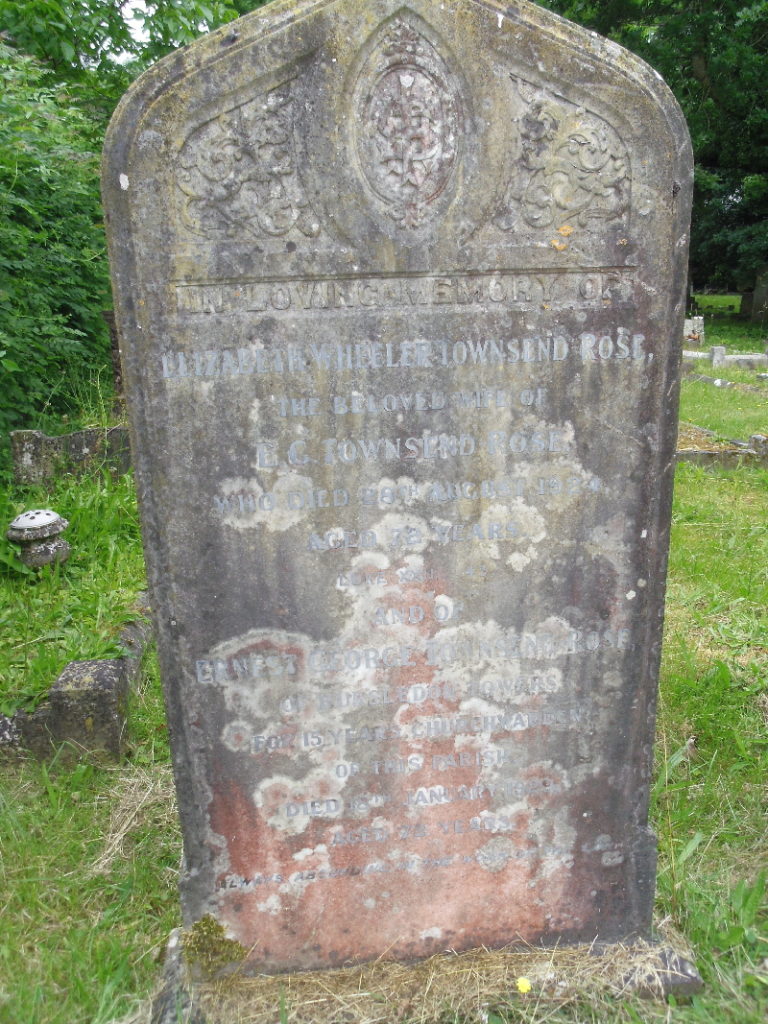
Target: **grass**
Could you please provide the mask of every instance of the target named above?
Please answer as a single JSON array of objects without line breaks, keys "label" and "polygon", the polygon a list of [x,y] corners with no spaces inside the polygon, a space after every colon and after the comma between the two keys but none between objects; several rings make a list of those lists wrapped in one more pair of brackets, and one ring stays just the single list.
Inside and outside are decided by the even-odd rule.
[{"label": "grass", "polygon": [[11,641],[0,648],[0,712],[8,714],[20,707],[32,709],[46,693],[48,687],[70,660],[109,657],[119,654],[119,628],[136,615],[134,607],[145,577],[134,489],[131,475],[115,478],[99,471],[82,481],[66,475],[51,489],[10,487],[0,493],[0,522],[9,523],[18,513],[31,508],[53,508],[71,523],[64,534],[73,549],[68,562],[35,572],[24,568],[12,546],[4,543],[0,549],[0,629]]},{"label": "grass", "polygon": [[[768,383],[762,385],[756,384],[756,375],[734,370],[714,371],[710,367],[697,371],[709,376],[740,380],[743,386],[731,388],[717,388],[705,381],[685,380],[682,388],[680,406],[680,420],[711,430],[726,438],[745,441],[754,433],[768,434]],[[751,380],[751,384],[744,385],[744,378]]]},{"label": "grass", "polygon": [[740,384],[756,393],[763,391],[764,398],[768,399],[768,382],[759,375],[763,373],[768,374],[768,367],[756,369],[743,369],[730,365],[714,368],[710,359],[699,359],[691,362],[692,372],[707,376],[712,379],[717,379],[729,381]]},{"label": "grass", "polygon": [[[44,403],[36,412],[15,425],[13,429],[38,430],[50,436],[58,436],[89,427],[107,428],[116,425],[119,410],[114,391],[112,367],[105,367],[98,373],[86,373],[77,367],[71,367],[53,383]],[[9,438],[0,431],[0,487],[11,478],[11,455]]]},{"label": "grass", "polygon": [[[768,860],[765,824],[768,735],[768,471],[751,465],[727,472],[683,464],[677,468],[652,813],[659,840],[657,921],[680,931],[692,945],[707,988],[688,1003],[649,1003],[633,997],[618,1000],[610,991],[572,992],[558,1000],[543,999],[544,982],[532,977],[531,993],[496,998],[480,1012],[484,990],[460,1016],[445,1009],[440,1024],[527,1022],[531,1024],[762,1024],[768,1014],[768,913],[765,872]],[[0,765],[0,885],[3,928],[0,938],[0,1023],[5,1024],[101,1024],[132,1016],[159,978],[158,957],[179,916],[176,886],[180,841],[174,811],[166,730],[155,662],[149,659],[141,692],[133,699],[130,759],[120,766],[13,761]],[[45,672],[28,682],[49,655],[52,679],[60,640],[43,634],[79,630],[77,658],[109,652],[118,626],[143,579],[131,479],[116,480],[97,474],[85,482],[64,481],[52,492],[13,492],[6,497],[5,516],[32,505],[53,505],[73,522],[67,533],[75,551],[69,564],[33,580],[6,565],[0,578],[0,617],[18,662],[4,692],[10,702],[37,700]],[[683,417],[724,434],[743,438],[749,417],[766,427],[762,396],[744,392],[740,421],[729,404],[733,392],[683,382]],[[381,1006],[377,1020],[406,1024],[423,1020],[428,1001],[417,992]],[[294,1020],[289,984],[276,995],[268,1024]],[[471,971],[462,993],[478,980]]]},{"label": "grass", "polygon": [[111,769],[85,762],[66,769],[57,764],[9,763],[3,768],[0,789],[2,907],[3,933],[0,937],[0,1021],[7,1024],[104,1024],[126,1009],[133,993],[150,988],[158,970],[157,959],[170,929],[178,923],[177,873],[179,858],[179,833],[175,816],[166,739],[156,674],[150,676],[134,707],[134,754],[129,764]]},{"label": "grass", "polygon": [[707,293],[695,293],[693,298],[698,307],[699,315],[732,314],[738,314],[742,296],[738,293],[711,294]]},{"label": "grass", "polygon": [[40,430],[50,436],[56,436],[89,427],[107,427],[115,425],[115,398],[112,367],[106,367],[99,373],[90,373],[86,376],[75,368],[71,369],[58,380],[52,388],[45,403],[34,418],[26,425],[26,429]]},{"label": "grass", "polygon": [[768,323],[753,323],[738,316],[740,301],[740,295],[717,295],[697,294],[693,297],[698,304],[699,314],[704,316],[705,326],[705,349],[718,345],[724,346],[732,352],[763,352],[768,342]]},{"label": "grass", "polygon": [[569,1019],[562,1013],[579,1007],[579,994],[588,991],[604,1006],[629,991],[628,978],[646,978],[654,969],[654,950],[648,943],[638,943],[633,947],[614,945],[595,956],[595,951],[583,946],[542,951],[518,946],[499,951],[475,950],[459,956],[446,952],[413,965],[382,961],[326,973],[318,971],[268,978],[232,978],[205,985],[201,1001],[209,1024],[274,1020],[274,1006],[284,1007],[282,1019],[293,1024],[314,1024],[318,1021],[354,1021],[363,1024],[405,1019],[411,1024],[440,1022],[541,1020],[544,1007],[553,1019]]}]

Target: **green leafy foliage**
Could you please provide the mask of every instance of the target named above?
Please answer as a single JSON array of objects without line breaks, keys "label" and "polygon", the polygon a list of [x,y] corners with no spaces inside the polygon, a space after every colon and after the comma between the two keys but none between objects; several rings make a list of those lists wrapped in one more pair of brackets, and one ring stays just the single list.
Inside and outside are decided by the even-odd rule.
[{"label": "green leafy foliage", "polygon": [[544,5],[566,17],[610,37],[647,60],[666,80],[684,111],[690,129],[697,166],[695,183],[691,249],[692,277],[697,284],[742,290],[750,287],[758,270],[768,262],[768,106],[765,101],[765,83],[768,72],[768,2],[735,0],[539,0]]},{"label": "green leafy foliage", "polygon": [[219,26],[238,16],[243,6],[224,0],[147,0],[140,6],[127,0],[24,0],[0,0],[0,23],[20,48],[46,62],[62,78],[68,79],[93,69],[110,74],[114,67],[116,56],[150,62],[164,55],[172,49],[189,43],[203,32]]},{"label": "green leafy foliage", "polygon": [[108,335],[100,313],[108,302],[108,277],[98,192],[98,157],[87,143],[92,129],[87,117],[73,105],[69,96],[36,61],[0,44],[0,434],[27,423],[36,410],[49,403],[54,409],[61,403],[61,378],[83,375],[108,359]]},{"label": "green leafy foliage", "polygon": [[150,63],[203,33],[261,4],[255,0],[148,0],[142,8],[123,0],[0,0],[0,207],[0,465],[8,460],[7,432],[13,428],[41,426],[42,416],[70,411],[74,391],[98,369],[109,365],[108,334],[100,312],[111,304],[99,189],[99,159],[105,128],[116,103],[133,78]]}]

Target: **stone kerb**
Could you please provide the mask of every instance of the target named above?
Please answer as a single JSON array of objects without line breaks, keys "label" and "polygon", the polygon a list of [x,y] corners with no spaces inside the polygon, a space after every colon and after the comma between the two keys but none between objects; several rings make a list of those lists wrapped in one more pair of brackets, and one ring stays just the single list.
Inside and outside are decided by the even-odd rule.
[{"label": "stone kerb", "polygon": [[674,453],[691,181],[690,147],[682,115],[657,74],[620,48],[527,3],[304,0],[272,4],[159,63],[135,84],[114,116],[105,151],[104,184],[116,310],[152,598],[174,752],[186,859],[181,886],[185,924],[213,920],[245,954],[237,969],[246,974],[317,968],[379,958],[415,960],[446,949],[621,940],[650,932],[656,846],[647,817]]},{"label": "stone kerb", "polygon": [[703,359],[708,359],[714,368],[754,369],[756,370],[764,366],[768,366],[768,353],[728,353],[726,346],[712,346],[707,354],[694,349],[683,349],[683,359],[690,361],[699,361]]},{"label": "stone kerb", "polygon": [[710,350],[710,357],[713,368],[758,369],[768,365],[768,353],[728,353],[724,346],[713,346]]},{"label": "stone kerb", "polygon": [[126,473],[130,468],[130,448],[127,428],[120,426],[105,428],[88,428],[58,436],[49,436],[38,430],[17,430],[10,433],[13,474],[16,484],[34,485],[51,482],[64,472],[77,476],[90,472],[96,467],[104,465],[117,474]]},{"label": "stone kerb", "polygon": [[55,755],[65,761],[87,756],[101,756],[113,761],[120,761],[126,753],[128,741],[127,731],[130,693],[138,686],[143,654],[153,635],[148,618],[140,618],[124,627],[120,636],[120,644],[125,653],[117,658],[70,661],[52,685],[46,699],[32,712],[19,711],[11,717],[0,716],[0,749],[6,756],[27,751],[39,760],[46,760]]}]

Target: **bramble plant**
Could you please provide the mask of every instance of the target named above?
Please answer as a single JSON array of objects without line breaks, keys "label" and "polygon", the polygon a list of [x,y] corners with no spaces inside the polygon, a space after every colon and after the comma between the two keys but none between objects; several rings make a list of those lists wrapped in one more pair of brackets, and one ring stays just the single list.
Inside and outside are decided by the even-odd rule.
[{"label": "bramble plant", "polygon": [[108,334],[99,311],[108,303],[108,279],[98,191],[99,159],[87,141],[93,129],[66,92],[40,64],[0,43],[0,371],[0,435],[24,423],[46,404],[61,412],[68,398],[61,379],[84,376],[108,360]]}]

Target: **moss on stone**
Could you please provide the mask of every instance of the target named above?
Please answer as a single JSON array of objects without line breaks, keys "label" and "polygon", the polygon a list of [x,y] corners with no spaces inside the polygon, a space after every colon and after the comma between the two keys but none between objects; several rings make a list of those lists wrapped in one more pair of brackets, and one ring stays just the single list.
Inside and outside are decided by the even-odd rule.
[{"label": "moss on stone", "polygon": [[247,955],[247,951],[238,941],[227,938],[224,927],[211,915],[207,915],[192,925],[190,929],[184,931],[182,936],[185,959],[191,968],[198,968],[205,979],[211,979],[228,967],[239,964]]}]

